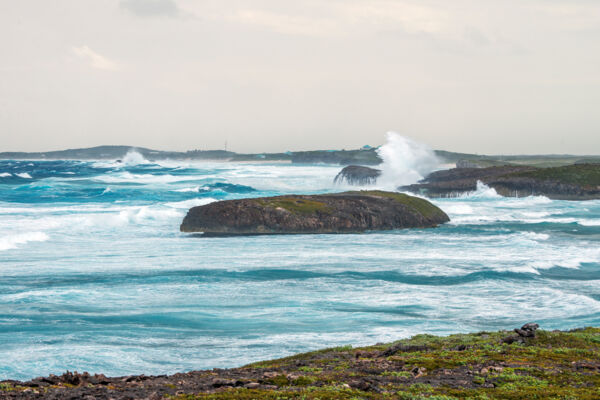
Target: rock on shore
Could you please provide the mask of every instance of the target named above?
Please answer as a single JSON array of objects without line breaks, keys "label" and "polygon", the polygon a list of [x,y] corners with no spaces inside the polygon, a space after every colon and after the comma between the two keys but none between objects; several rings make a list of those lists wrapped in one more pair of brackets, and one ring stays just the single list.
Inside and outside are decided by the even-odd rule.
[{"label": "rock on shore", "polygon": [[448,216],[440,209],[426,200],[400,193],[379,191],[359,191],[332,194],[314,195],[295,195],[222,201],[196,207],[189,210],[180,227],[182,232],[202,232],[206,235],[290,234],[347,233],[356,233],[374,230],[387,230],[407,228],[423,228],[434,227],[449,221]]},{"label": "rock on shore", "polygon": [[600,199],[600,164],[579,164],[566,166],[549,168],[538,168],[527,166],[501,166],[485,168],[458,168],[434,172],[425,179],[419,183],[399,188],[399,189],[424,194],[430,197],[453,197],[468,192],[475,191],[479,181],[495,189],[498,194],[509,197],[523,197],[533,195],[542,195],[552,199],[577,200]]},{"label": "rock on shore", "polygon": [[351,185],[371,185],[376,183],[377,179],[381,174],[381,170],[368,167],[355,165],[351,165],[344,168],[338,173],[334,179],[334,183],[343,183],[345,182]]}]

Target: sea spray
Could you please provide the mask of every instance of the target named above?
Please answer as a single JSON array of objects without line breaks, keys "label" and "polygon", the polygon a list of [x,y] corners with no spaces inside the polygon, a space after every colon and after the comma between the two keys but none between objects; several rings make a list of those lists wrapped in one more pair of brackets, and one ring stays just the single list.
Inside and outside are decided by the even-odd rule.
[{"label": "sea spray", "polygon": [[438,167],[440,163],[432,149],[426,145],[418,142],[394,132],[389,132],[386,134],[387,142],[377,150],[378,155],[383,161],[380,167],[382,174],[378,181],[379,186],[391,190],[395,190],[398,186],[416,183]]},{"label": "sea spray", "polygon": [[143,164],[147,164],[148,162],[143,156],[142,154],[131,148],[123,158],[122,162],[126,165],[131,166]]}]

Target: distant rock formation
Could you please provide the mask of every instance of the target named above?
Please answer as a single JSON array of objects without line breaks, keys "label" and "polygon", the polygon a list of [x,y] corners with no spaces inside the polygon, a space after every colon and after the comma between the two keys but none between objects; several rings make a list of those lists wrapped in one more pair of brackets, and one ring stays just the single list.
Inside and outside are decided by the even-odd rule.
[{"label": "distant rock formation", "polygon": [[482,167],[478,164],[474,162],[469,160],[461,159],[456,162],[456,168],[480,168]]},{"label": "distant rock formation", "polygon": [[368,185],[375,184],[378,178],[381,174],[380,170],[368,167],[355,165],[351,165],[342,169],[337,175],[334,179],[334,183],[343,183],[345,182],[351,185]]},{"label": "distant rock formation", "polygon": [[432,197],[453,197],[468,192],[476,191],[478,181],[479,181],[495,189],[498,194],[509,197],[524,197],[532,195],[542,195],[552,199],[573,200],[579,200],[600,199],[600,164],[579,164],[559,167],[545,168],[538,168],[527,166],[506,166],[483,168],[458,168],[434,172],[417,184],[405,186],[398,189],[422,194]]},{"label": "distant rock formation", "polygon": [[202,232],[206,235],[290,234],[345,233],[356,233],[373,230],[387,230],[407,228],[421,228],[434,227],[449,221],[448,216],[441,210],[426,200],[400,193],[379,191],[361,191],[319,195],[295,195],[222,201],[196,207],[189,210],[180,227],[182,232]]}]

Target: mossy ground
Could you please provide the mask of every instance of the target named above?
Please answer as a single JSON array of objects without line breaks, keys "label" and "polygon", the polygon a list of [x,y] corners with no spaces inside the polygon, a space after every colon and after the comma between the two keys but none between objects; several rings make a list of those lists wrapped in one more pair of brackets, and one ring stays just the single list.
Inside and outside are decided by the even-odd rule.
[{"label": "mossy ground", "polygon": [[[536,338],[527,339],[524,343],[505,344],[501,342],[508,332],[482,333],[444,337],[421,335],[393,344],[399,351],[386,357],[380,355],[390,348],[390,344],[359,348],[336,348],[248,365],[244,368],[283,372],[269,380],[278,390],[231,389],[217,393],[206,393],[174,397],[181,399],[426,399],[600,399],[600,328],[587,328],[571,332],[539,331]],[[302,373],[303,380],[289,378],[291,372]]]},{"label": "mossy ground", "polygon": [[[309,215],[318,213],[327,214],[331,212],[331,208],[325,202],[301,197],[291,196],[281,196],[269,198],[261,198],[254,200],[262,207],[281,208],[295,214]],[[431,218],[443,212],[436,206],[424,199],[407,195],[402,193],[373,190],[367,190],[363,191],[357,191],[337,193],[334,196],[340,196],[356,194],[360,195],[390,198],[413,209],[420,214],[427,218]]]},{"label": "mossy ground", "polygon": [[383,191],[373,190],[366,190],[364,191],[347,192],[342,194],[349,194],[353,193],[358,194],[390,198],[402,204],[412,208],[427,218],[431,218],[443,212],[436,206],[424,199],[417,197],[408,195],[403,193]]},{"label": "mossy ground", "polygon": [[276,197],[272,198],[264,198],[256,200],[259,205],[275,208],[282,208],[292,213],[307,214],[313,214],[317,212],[326,213],[330,213],[330,208],[325,203],[318,201],[293,197]]},{"label": "mossy ground", "polygon": [[[512,332],[482,332],[471,334],[459,334],[443,337],[420,335],[393,343],[357,348],[349,346],[326,349],[279,359],[254,363],[237,369],[201,371],[167,377],[147,377],[142,380],[124,380],[120,378],[106,378],[103,384],[81,383],[77,386],[60,383],[45,387],[34,387],[37,393],[70,393],[83,396],[91,390],[96,399],[113,398],[148,398],[149,393],[159,393],[159,397],[181,400],[225,399],[299,399],[489,399],[600,399],[600,328],[586,328],[568,332],[538,330],[536,337],[508,344],[504,341]],[[2,382],[0,386],[0,398],[31,398],[32,390],[26,382]]]}]

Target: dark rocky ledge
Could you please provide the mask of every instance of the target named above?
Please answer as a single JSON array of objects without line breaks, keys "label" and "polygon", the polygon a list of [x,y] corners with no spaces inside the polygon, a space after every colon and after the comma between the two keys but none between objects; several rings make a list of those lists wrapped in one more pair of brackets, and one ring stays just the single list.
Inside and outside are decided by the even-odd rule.
[{"label": "dark rocky ledge", "polygon": [[223,400],[244,399],[266,400],[285,399],[291,400],[312,399],[330,400],[371,399],[419,399],[432,398],[449,400],[468,399],[598,399],[600,383],[600,328],[584,328],[566,332],[540,330],[537,324],[529,323],[514,331],[484,332],[437,337],[430,335],[421,335],[391,343],[358,348],[348,346],[326,349],[269,361],[264,361],[233,369],[217,369],[158,376],[137,375],[118,377],[68,372],[62,375],[36,378],[26,382],[0,381],[0,399],[122,400],[127,399]]},{"label": "dark rocky ledge", "polygon": [[527,166],[500,166],[484,168],[458,168],[434,172],[425,179],[419,183],[399,188],[405,190],[426,195],[430,197],[452,197],[476,190],[479,181],[495,189],[499,195],[510,197],[523,197],[533,195],[542,195],[552,199],[573,200],[579,200],[600,199],[600,164],[578,164],[566,166],[547,168],[538,168]]},{"label": "dark rocky ledge", "polygon": [[364,166],[351,165],[344,168],[338,173],[334,179],[334,183],[343,183],[345,182],[351,185],[368,185],[375,184],[378,178],[381,174],[380,170]]},{"label": "dark rocky ledge", "polygon": [[426,200],[400,193],[379,191],[358,191],[332,194],[314,195],[294,195],[247,199],[221,201],[193,208],[189,210],[181,225],[181,232],[202,232],[206,235],[290,234],[347,233],[356,233],[375,230],[389,230],[407,228],[423,228],[434,227],[449,221],[448,216],[441,210]]}]

